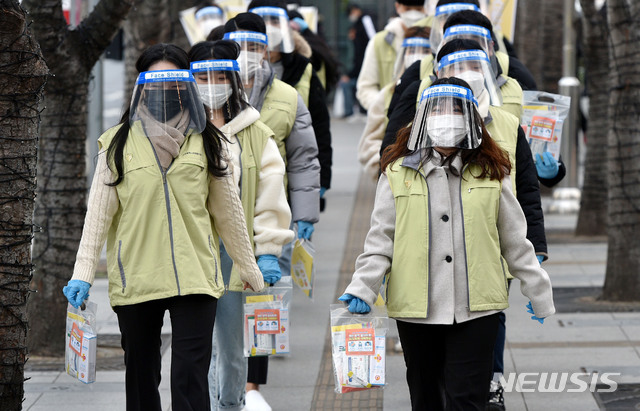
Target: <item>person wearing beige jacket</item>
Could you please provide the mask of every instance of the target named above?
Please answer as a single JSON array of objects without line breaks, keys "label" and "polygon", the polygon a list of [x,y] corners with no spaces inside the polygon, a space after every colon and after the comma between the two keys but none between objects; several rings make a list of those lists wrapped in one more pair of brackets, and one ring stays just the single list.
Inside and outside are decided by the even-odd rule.
[{"label": "person wearing beige jacket", "polygon": [[173,410],[207,409],[209,405],[208,373],[217,300],[224,292],[217,238],[222,238],[246,286],[258,291],[264,287],[263,277],[256,263],[243,214],[243,210],[231,173],[233,169],[222,156],[221,136],[206,119],[185,51],[174,45],[159,44],[146,49],[136,63],[139,75],[130,106],[119,125],[108,130],[100,137],[98,161],[90,192],[85,223],[72,278],[63,291],[70,303],[77,307],[87,298],[101,250],[106,239],[110,302],[117,315],[125,354],[127,410],[161,409],[159,391],[161,362],[160,336],[165,310],[170,312],[172,327],[171,393]]}]

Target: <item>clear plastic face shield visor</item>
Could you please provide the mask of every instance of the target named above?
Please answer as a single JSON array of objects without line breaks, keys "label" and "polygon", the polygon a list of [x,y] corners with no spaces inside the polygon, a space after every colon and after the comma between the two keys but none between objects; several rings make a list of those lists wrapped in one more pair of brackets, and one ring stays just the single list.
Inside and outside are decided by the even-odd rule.
[{"label": "clear plastic face shield visor", "polygon": [[420,37],[411,37],[409,38],[405,38],[402,44],[402,50],[396,61],[394,72],[395,77],[399,78],[406,69],[414,63],[421,60],[425,57],[431,54],[430,44],[428,39]]},{"label": "clear plastic face shield visor", "polygon": [[196,81],[199,94],[203,104],[206,106],[206,110],[209,120],[213,122],[217,120],[224,119],[225,109],[225,105],[236,91],[236,97],[243,91],[241,84],[239,84],[239,66],[236,60],[219,59],[215,60],[196,61],[191,63],[191,70]]},{"label": "clear plastic face shield visor", "polygon": [[269,58],[267,49],[268,45],[267,37],[264,33],[249,31],[237,31],[235,32],[225,33],[223,39],[233,41],[239,44],[241,49],[240,54],[237,60],[239,65],[240,73],[240,77],[244,86],[248,87],[252,86],[252,82],[257,72],[262,69],[262,61]]},{"label": "clear plastic face shield visor", "polygon": [[448,17],[454,13],[463,10],[468,10],[481,11],[476,5],[467,3],[452,3],[436,7],[433,23],[430,34],[430,42],[433,50],[438,51],[443,38],[443,27]]},{"label": "clear plastic face shield visor", "polygon": [[486,53],[482,50],[462,50],[443,56],[437,66],[437,78],[456,77],[465,81],[470,85],[476,99],[481,106],[488,100],[488,105],[498,106],[502,106],[502,96],[497,85],[495,74],[492,69]]},{"label": "clear plastic face shield visor", "polygon": [[194,78],[189,70],[159,70],[157,71],[149,71],[140,73],[136,82],[130,106],[130,124],[140,120],[145,128],[160,127],[167,131],[167,127],[176,128],[185,133],[190,129],[199,132],[204,130],[206,123],[204,108],[200,99]]},{"label": "clear plastic face shield visor", "polygon": [[293,37],[290,30],[289,24],[289,20],[286,9],[275,7],[257,7],[248,11],[260,15],[264,20],[266,27],[268,42],[268,49],[271,51],[275,51],[283,53],[292,53],[294,50],[294,46]]},{"label": "clear plastic face shield visor", "polygon": [[211,7],[206,7],[199,10],[195,13],[195,19],[198,25],[199,30],[201,31],[202,37],[204,39],[208,36],[213,29],[224,24],[225,23],[225,19],[223,11],[219,7],[209,6]]},{"label": "clear plastic face shield visor", "polygon": [[470,25],[458,25],[449,27],[445,30],[444,37],[440,47],[444,46],[448,42],[455,39],[464,39],[476,41],[488,56],[494,73],[498,72],[497,60],[495,56],[495,51],[493,47],[493,42],[490,31],[482,26]]},{"label": "clear plastic face shield visor", "polygon": [[461,86],[440,84],[427,88],[421,96],[419,106],[413,121],[410,137],[407,145],[410,150],[414,151],[425,148],[436,147],[471,149],[477,148],[482,143],[482,131],[480,118],[475,108],[476,103],[471,90]]}]

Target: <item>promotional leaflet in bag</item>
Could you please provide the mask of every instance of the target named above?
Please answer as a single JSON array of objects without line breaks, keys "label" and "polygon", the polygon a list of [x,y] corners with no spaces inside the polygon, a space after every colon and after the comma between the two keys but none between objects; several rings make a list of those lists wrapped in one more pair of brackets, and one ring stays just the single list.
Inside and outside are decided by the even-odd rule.
[{"label": "promotional leaflet in bag", "polygon": [[373,388],[379,388],[385,386],[385,352],[386,336],[388,328],[388,316],[385,307],[374,306],[368,314],[352,314],[342,303],[330,306],[331,316],[332,355],[336,393],[343,393]]},{"label": "promotional leaflet in bag", "polygon": [[560,153],[563,125],[569,113],[571,98],[567,96],[558,95],[540,91],[523,91],[523,112],[521,120],[521,125],[529,142],[532,153],[535,161],[538,160],[536,154],[541,154],[546,151],[550,152],[553,157],[558,161]]},{"label": "promotional leaflet in bag", "polygon": [[267,287],[259,293],[243,291],[244,353],[245,357],[277,355],[290,353],[289,340],[289,317],[291,301],[292,287],[291,276],[285,276],[273,286]]},{"label": "promotional leaflet in bag", "polygon": [[315,249],[311,241],[303,239],[297,239],[295,242],[291,259],[291,276],[293,280],[308,297],[312,299],[313,297],[313,287],[315,276],[315,266],[314,261],[315,253]]},{"label": "promotional leaflet in bag", "polygon": [[97,339],[96,318],[97,304],[86,300],[83,304],[86,309],[79,308],[77,309],[68,303],[66,323],[65,367],[68,374],[84,383],[91,383],[95,381],[96,373]]}]

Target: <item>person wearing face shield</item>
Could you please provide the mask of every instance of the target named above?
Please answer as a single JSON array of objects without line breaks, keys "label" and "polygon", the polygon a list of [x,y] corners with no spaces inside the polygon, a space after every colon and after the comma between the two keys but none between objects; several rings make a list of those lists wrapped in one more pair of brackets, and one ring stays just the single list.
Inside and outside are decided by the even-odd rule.
[{"label": "person wearing face shield", "polygon": [[[285,2],[281,0],[252,0],[248,7],[249,11],[262,17],[265,23],[269,47],[269,62],[279,79],[295,88],[300,95],[311,116],[313,128],[318,148],[318,158],[321,169],[320,179],[321,189],[320,194],[321,200],[320,207],[322,211],[326,202],[324,196],[325,192],[330,189],[332,169],[332,153],[330,123],[330,118],[326,100],[326,93],[309,59],[313,55],[310,46],[299,33],[290,30]],[[312,231],[304,230],[310,235]]]},{"label": "person wearing face shield", "polygon": [[411,124],[400,131],[396,141],[385,153],[382,160],[383,172],[378,182],[374,209],[364,248],[366,252],[358,257],[352,280],[340,298],[352,313],[366,313],[374,303],[384,277],[387,285],[386,304],[389,317],[395,318],[406,364],[406,374],[412,410],[481,410],[485,408],[487,380],[491,377],[493,348],[499,323],[498,314],[509,306],[505,266],[522,282],[521,292],[531,300],[526,307],[533,314],[534,326],[555,312],[550,278],[537,261],[533,246],[526,238],[527,224],[521,208],[512,190],[511,161],[486,128],[469,84],[457,78],[440,78],[423,93],[419,107]]},{"label": "person wearing face shield", "polygon": [[377,93],[385,86],[393,81],[394,67],[397,55],[401,52],[406,30],[425,17],[424,0],[400,0],[395,2],[395,9],[399,17],[392,18],[382,31],[377,33],[367,46],[361,70],[358,77],[356,95],[361,105],[368,110]]},{"label": "person wearing face shield", "polygon": [[87,205],[87,213],[72,278],[62,292],[73,306],[78,307],[87,296],[103,246],[106,240],[110,303],[118,318],[126,369],[125,385],[127,410],[161,409],[159,387],[161,371],[160,335],[165,311],[169,311],[172,324],[171,403],[174,410],[209,409],[209,394],[207,376],[211,354],[211,342],[218,299],[224,294],[225,286],[219,268],[218,236],[222,238],[245,286],[259,292],[264,286],[262,275],[256,263],[240,201],[223,151],[222,136],[207,120],[189,64],[186,52],[172,44],[157,44],[146,49],[135,64],[139,74],[129,107],[123,115],[120,124],[108,130],[98,138],[99,154]]},{"label": "person wearing face shield", "polygon": [[[376,181],[380,173],[380,148],[387,124],[387,110],[396,85],[394,81],[386,86],[378,93],[367,114],[367,121],[358,145],[358,158],[364,170]],[[396,61],[396,79],[400,78],[405,69],[415,62],[432,55],[428,40],[430,28],[414,26],[407,30],[407,36],[403,43],[403,48]]]},{"label": "person wearing face shield", "polygon": [[199,41],[204,41],[212,30],[224,24],[226,20],[224,11],[218,6],[214,4],[205,4],[197,8],[194,15],[200,34]]},{"label": "person wearing face shield", "polygon": [[[249,99],[249,103],[260,112],[260,118],[273,132],[280,154],[286,165],[285,184],[294,224],[298,229],[298,236],[311,235],[313,224],[319,220],[320,165],[318,161],[318,150],[310,114],[301,97],[293,87],[277,78],[275,71],[268,62],[267,36],[264,20],[255,13],[241,13],[226,23],[224,38],[235,41],[240,45],[241,51],[238,59],[241,79]],[[266,384],[268,369],[268,357],[253,357],[248,360],[248,375],[240,389],[244,390],[244,383],[247,383],[246,409],[270,409],[267,403],[258,390],[260,384]],[[279,263],[283,275],[290,275],[290,246],[285,246]]]},{"label": "person wearing face shield", "polygon": [[[233,177],[242,203],[251,242],[254,246],[257,263],[267,284],[275,284],[282,275],[277,262],[284,245],[293,239],[293,233],[290,229],[291,215],[284,189],[285,166],[273,137],[273,132],[260,121],[260,113],[246,101],[237,60],[241,47],[234,41],[221,40],[214,42],[202,42],[193,46],[189,53],[191,68],[209,119],[224,134],[227,155],[234,167]],[[247,362],[243,355],[242,302],[242,286],[239,276],[225,248],[221,244],[221,268],[224,281],[229,290],[218,301],[213,341],[213,352],[209,372],[209,386],[211,409],[241,409],[244,402],[244,391],[247,375]]]}]

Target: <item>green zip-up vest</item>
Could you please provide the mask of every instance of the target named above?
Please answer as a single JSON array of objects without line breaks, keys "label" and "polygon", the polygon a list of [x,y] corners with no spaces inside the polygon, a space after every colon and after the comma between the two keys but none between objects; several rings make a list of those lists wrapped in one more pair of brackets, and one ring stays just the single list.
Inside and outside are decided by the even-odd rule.
[{"label": "green zip-up vest", "polygon": [[[186,136],[178,155],[164,174],[161,169],[150,141],[145,135],[140,122],[134,122],[131,128],[123,152],[124,180],[116,187],[119,202],[119,206],[108,232],[107,245],[107,265],[111,306],[127,305],[188,294],[204,294],[219,298],[225,290],[218,266],[219,257],[218,235],[207,208],[209,177],[201,133],[193,133]],[[114,126],[99,138],[99,149],[103,150],[108,148],[118,128]]]},{"label": "green zip-up vest", "polygon": [[308,63],[301,77],[294,87],[301,97],[304,103],[307,108],[309,105],[309,100],[310,86],[311,80],[313,73],[313,68],[311,63]]},{"label": "green zip-up vest", "polygon": [[[375,35],[373,39],[375,52],[377,61],[378,77],[379,89],[381,89],[385,86],[393,81],[394,70],[395,62],[397,55],[396,49],[394,48],[393,43],[395,40],[395,36],[391,32],[384,30]],[[390,34],[393,37],[390,43],[387,38]]]},{"label": "green zip-up vest", "polygon": [[[273,138],[273,132],[261,122],[257,121],[250,126],[242,130],[236,135],[241,149],[240,162],[241,160],[241,174],[240,181],[241,195],[240,195],[250,240],[252,247],[254,247],[254,226],[255,204],[257,196],[262,160],[263,152],[269,138]],[[243,291],[243,284],[234,264],[229,283],[229,290],[234,291]]]},{"label": "green zip-up vest", "polygon": [[[387,176],[394,198],[396,213],[393,258],[387,284],[387,306],[389,316],[397,318],[427,318],[429,306],[429,250],[431,241],[438,241],[430,237],[429,192],[425,177],[414,169],[402,165],[403,157],[387,168]],[[501,186],[499,181],[475,178],[472,174],[479,175],[479,168],[472,165],[464,169],[461,181],[460,200],[463,213],[463,223],[469,306],[471,311],[501,310],[508,307],[507,280],[506,265],[501,256],[497,223]]]}]

